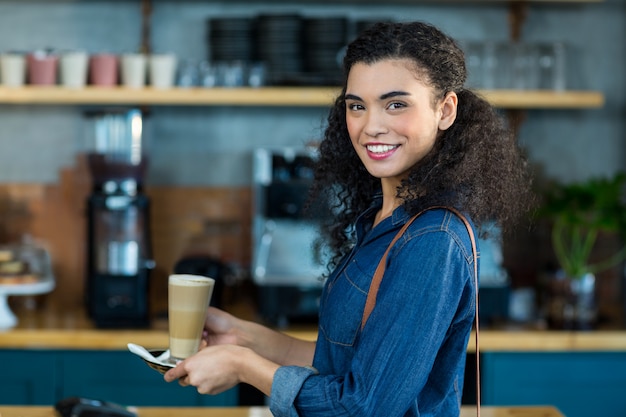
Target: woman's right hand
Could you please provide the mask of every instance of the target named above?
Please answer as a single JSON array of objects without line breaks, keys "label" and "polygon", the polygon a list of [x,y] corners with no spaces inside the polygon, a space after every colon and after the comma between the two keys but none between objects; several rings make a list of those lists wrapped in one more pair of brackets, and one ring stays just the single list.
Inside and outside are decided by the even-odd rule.
[{"label": "woman's right hand", "polygon": [[240,319],[222,310],[210,306],[207,311],[201,349],[208,346],[227,345],[234,345],[248,348],[260,356],[280,365],[297,365],[304,366],[312,364],[315,346],[315,342],[299,340],[254,322]]},{"label": "woman's right hand", "polygon": [[238,318],[222,310],[212,307],[208,307],[204,326],[203,339],[203,347],[205,346],[229,344],[234,345],[238,345],[237,334],[237,325],[240,321]]}]

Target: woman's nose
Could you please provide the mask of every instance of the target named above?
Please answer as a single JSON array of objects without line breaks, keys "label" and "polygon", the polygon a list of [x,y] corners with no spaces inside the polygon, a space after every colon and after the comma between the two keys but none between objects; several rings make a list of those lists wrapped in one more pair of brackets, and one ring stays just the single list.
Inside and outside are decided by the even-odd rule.
[{"label": "woman's nose", "polygon": [[371,112],[368,112],[364,130],[365,134],[371,137],[375,137],[381,134],[387,133],[388,131],[387,127],[386,127],[384,115],[380,112],[369,111]]}]

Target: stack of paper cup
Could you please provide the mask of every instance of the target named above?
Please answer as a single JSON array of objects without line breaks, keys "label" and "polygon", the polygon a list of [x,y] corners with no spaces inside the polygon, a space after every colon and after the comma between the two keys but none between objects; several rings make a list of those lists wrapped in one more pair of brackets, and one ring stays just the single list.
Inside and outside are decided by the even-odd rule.
[{"label": "stack of paper cup", "polygon": [[92,85],[106,87],[116,86],[118,83],[118,58],[116,55],[109,53],[98,53],[91,56],[89,62],[89,81]]},{"label": "stack of paper cup", "polygon": [[154,88],[165,89],[170,88],[174,85],[176,72],[177,60],[175,54],[152,54],[149,58],[149,73],[150,83]]},{"label": "stack of paper cup", "polygon": [[61,84],[66,87],[71,88],[84,88],[87,82],[88,56],[87,52],[81,51],[71,51],[62,54],[60,61],[60,68]]},{"label": "stack of paper cup", "polygon": [[121,56],[121,79],[123,86],[131,88],[142,88],[145,86],[147,73],[146,69],[147,65],[147,60],[145,54],[133,53],[126,53]]},{"label": "stack of paper cup", "polygon": [[26,58],[27,64],[28,82],[33,85],[55,85],[57,81],[57,71],[59,58],[57,54],[43,50],[38,50],[28,54]]},{"label": "stack of paper cup", "polygon": [[26,59],[24,54],[17,52],[7,52],[0,55],[0,84],[9,87],[20,87],[25,84],[26,76]]}]

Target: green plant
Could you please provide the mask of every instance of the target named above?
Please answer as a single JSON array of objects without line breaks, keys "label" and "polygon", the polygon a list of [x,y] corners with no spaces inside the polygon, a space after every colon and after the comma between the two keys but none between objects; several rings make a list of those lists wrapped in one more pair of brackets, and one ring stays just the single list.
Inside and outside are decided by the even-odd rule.
[{"label": "green plant", "polygon": [[[626,259],[626,247],[623,243],[626,236],[626,198],[625,194],[626,174],[620,172],[609,178],[593,178],[581,183],[561,184],[553,184],[547,188],[544,194],[544,204],[539,211],[553,221],[551,237],[554,251],[561,268],[570,278],[578,278],[588,273],[598,273],[614,266]],[[601,261],[590,263],[590,258],[600,233],[617,233],[621,239],[621,247],[614,253]]]}]

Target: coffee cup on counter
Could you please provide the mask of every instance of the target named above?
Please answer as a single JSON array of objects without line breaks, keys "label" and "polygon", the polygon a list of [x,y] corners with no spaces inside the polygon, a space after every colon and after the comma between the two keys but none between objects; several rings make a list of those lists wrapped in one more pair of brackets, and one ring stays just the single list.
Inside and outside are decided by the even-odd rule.
[{"label": "coffee cup on counter", "polygon": [[209,306],[215,283],[214,279],[198,275],[182,274],[174,274],[169,276],[168,285],[168,306],[169,340],[170,358],[175,361],[184,359],[196,353],[200,346],[208,306]]},{"label": "coffee cup on counter", "polygon": [[0,84],[7,87],[20,87],[24,85],[26,80],[26,59],[25,54],[12,51],[11,52],[7,52],[0,55]]}]

